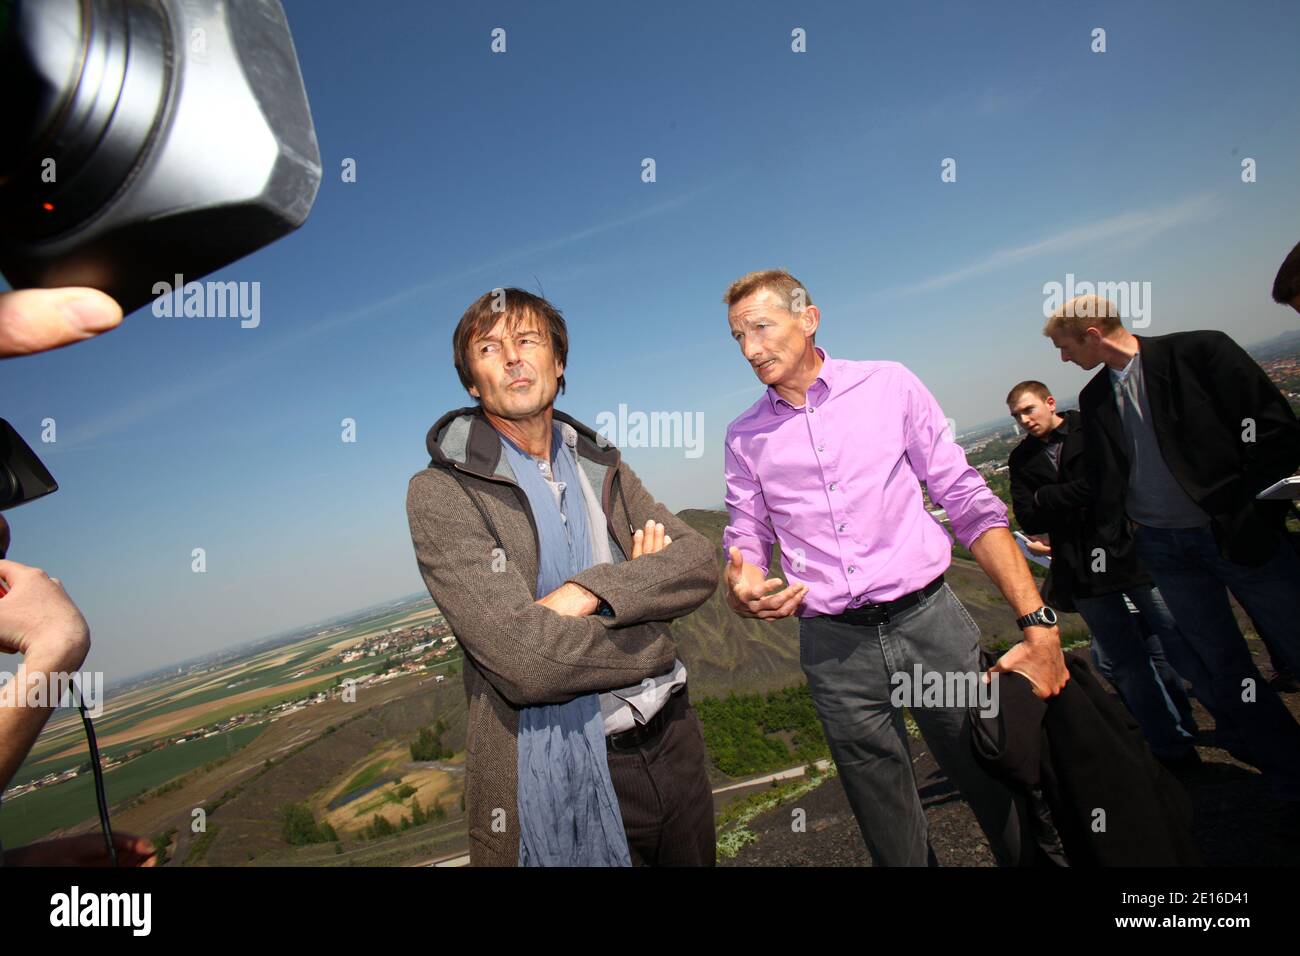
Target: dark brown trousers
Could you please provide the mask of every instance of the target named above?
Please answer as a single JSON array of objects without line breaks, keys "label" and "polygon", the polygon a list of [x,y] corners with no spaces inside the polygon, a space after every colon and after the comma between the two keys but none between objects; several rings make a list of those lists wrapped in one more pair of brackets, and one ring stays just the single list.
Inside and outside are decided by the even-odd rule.
[{"label": "dark brown trousers", "polygon": [[698,716],[691,706],[685,687],[665,704],[666,725],[655,737],[630,750],[607,749],[607,761],[621,813],[634,866],[713,866],[716,861],[716,836],[712,793],[706,770],[707,757]]}]

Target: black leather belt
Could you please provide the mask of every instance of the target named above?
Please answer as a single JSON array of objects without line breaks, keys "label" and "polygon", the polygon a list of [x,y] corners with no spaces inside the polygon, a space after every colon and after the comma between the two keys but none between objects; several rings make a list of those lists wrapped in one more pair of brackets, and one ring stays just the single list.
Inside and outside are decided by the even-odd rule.
[{"label": "black leather belt", "polygon": [[685,692],[685,685],[674,692],[659,711],[648,722],[636,726],[626,731],[606,736],[606,750],[628,750],[637,748],[655,739],[663,730],[673,715],[670,710],[675,712]]},{"label": "black leather belt", "polygon": [[944,584],[944,578],[942,574],[922,589],[912,592],[892,601],[881,604],[865,604],[855,608],[849,608],[840,614],[823,616],[827,619],[857,625],[878,626],[890,623],[891,618],[918,604],[922,597],[931,598]]}]

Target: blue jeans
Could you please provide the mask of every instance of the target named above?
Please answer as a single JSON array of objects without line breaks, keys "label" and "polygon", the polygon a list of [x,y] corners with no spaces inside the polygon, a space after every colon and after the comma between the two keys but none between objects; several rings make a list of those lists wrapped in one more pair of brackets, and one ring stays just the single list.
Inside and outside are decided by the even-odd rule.
[{"label": "blue jeans", "polygon": [[[1157,590],[1149,585],[1091,598],[1075,597],[1075,606],[1091,631],[1093,656],[1102,672],[1115,687],[1125,705],[1137,720],[1150,747],[1158,757],[1175,758],[1185,755],[1192,749],[1196,725],[1182,679],[1166,658],[1161,638],[1176,630],[1177,625]],[[1139,613],[1131,612],[1124,600],[1126,593]]]},{"label": "blue jeans", "polygon": [[1164,645],[1175,668],[1191,681],[1196,694],[1213,714],[1218,725],[1238,740],[1248,759],[1263,771],[1279,798],[1300,801],[1300,727],[1256,668],[1228,600],[1229,589],[1260,629],[1267,629],[1294,668],[1300,647],[1300,558],[1281,538],[1272,559],[1261,567],[1247,567],[1228,561],[1219,552],[1211,528],[1161,529],[1138,525],[1135,536],[1138,559],[1156,583],[1177,623],[1182,642],[1170,641]]},{"label": "blue jeans", "polygon": [[[845,791],[875,866],[923,866],[935,863],[926,818],[917,790],[903,712],[891,702],[891,675],[912,673],[917,664],[929,672],[981,674],[979,629],[947,584],[882,626],[852,624],[822,616],[800,619],[800,661]],[[976,816],[1000,865],[1015,865],[1020,853],[1019,818],[1011,790],[988,774],[977,761],[971,744],[972,726],[967,707],[940,706],[908,706],[925,741],[945,775],[956,785]]]}]

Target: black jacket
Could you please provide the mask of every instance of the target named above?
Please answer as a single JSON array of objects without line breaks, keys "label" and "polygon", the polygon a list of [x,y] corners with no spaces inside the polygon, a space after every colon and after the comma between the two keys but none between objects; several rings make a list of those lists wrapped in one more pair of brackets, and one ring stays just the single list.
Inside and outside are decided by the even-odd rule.
[{"label": "black jacket", "polygon": [[1092,597],[1150,583],[1150,578],[1141,571],[1133,555],[1104,561],[1104,570],[1094,571],[1093,548],[1099,546],[1088,512],[1091,497],[1084,460],[1085,439],[1079,411],[1071,410],[1062,413],[1063,423],[1055,432],[1064,436],[1058,465],[1053,465],[1046,443],[1028,434],[1011,453],[1009,462],[1012,502],[1016,519],[1027,534],[1049,533],[1052,550],[1051,570],[1042,591],[1045,600],[1058,610],[1074,611],[1074,597]]},{"label": "black jacket", "polygon": [[1065,654],[1070,679],[1060,694],[1046,701],[1034,695],[1028,680],[1012,672],[998,676],[998,715],[988,718],[972,707],[972,745],[981,764],[1021,796],[1022,865],[1117,866],[1198,866],[1202,860],[1191,838],[1192,804],[1183,787],[1152,755],[1136,722],[1118,699],[1104,689],[1082,652]]},{"label": "black jacket", "polygon": [[[1182,488],[1210,517],[1221,555],[1247,567],[1264,563],[1276,550],[1289,506],[1287,502],[1255,500],[1256,493],[1295,472],[1300,463],[1300,424],[1284,396],[1251,357],[1223,332],[1206,330],[1137,338],[1154,431],[1167,466]],[[1122,424],[1107,368],[1103,366],[1080,394],[1080,410],[1084,422],[1088,481],[1093,492],[1097,536],[1113,557],[1127,554],[1132,547],[1132,536],[1125,508],[1129,468]],[[1254,441],[1244,440],[1252,421]]]}]

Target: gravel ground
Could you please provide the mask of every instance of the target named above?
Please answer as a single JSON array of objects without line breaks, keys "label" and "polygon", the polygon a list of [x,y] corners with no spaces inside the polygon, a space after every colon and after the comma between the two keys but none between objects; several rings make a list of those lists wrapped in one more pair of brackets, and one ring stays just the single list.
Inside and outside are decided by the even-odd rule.
[{"label": "gravel ground", "polygon": [[[1200,704],[1193,701],[1200,732],[1197,748],[1204,765],[1178,776],[1192,798],[1195,811],[1193,834],[1208,865],[1295,865],[1300,859],[1300,808],[1281,804],[1273,798],[1258,772],[1212,744],[1214,721]],[[833,777],[811,792],[757,816],[747,826],[759,839],[744,846],[734,858],[720,863],[727,866],[871,866],[871,862],[838,777]],[[922,741],[912,739],[913,764],[937,859],[944,866],[994,866],[989,846],[968,806],[940,771]],[[806,811],[806,832],[792,832],[792,810],[797,807]],[[1281,698],[1300,720],[1300,693],[1282,693]],[[1257,655],[1257,663],[1266,675],[1271,673],[1266,662]]]}]

